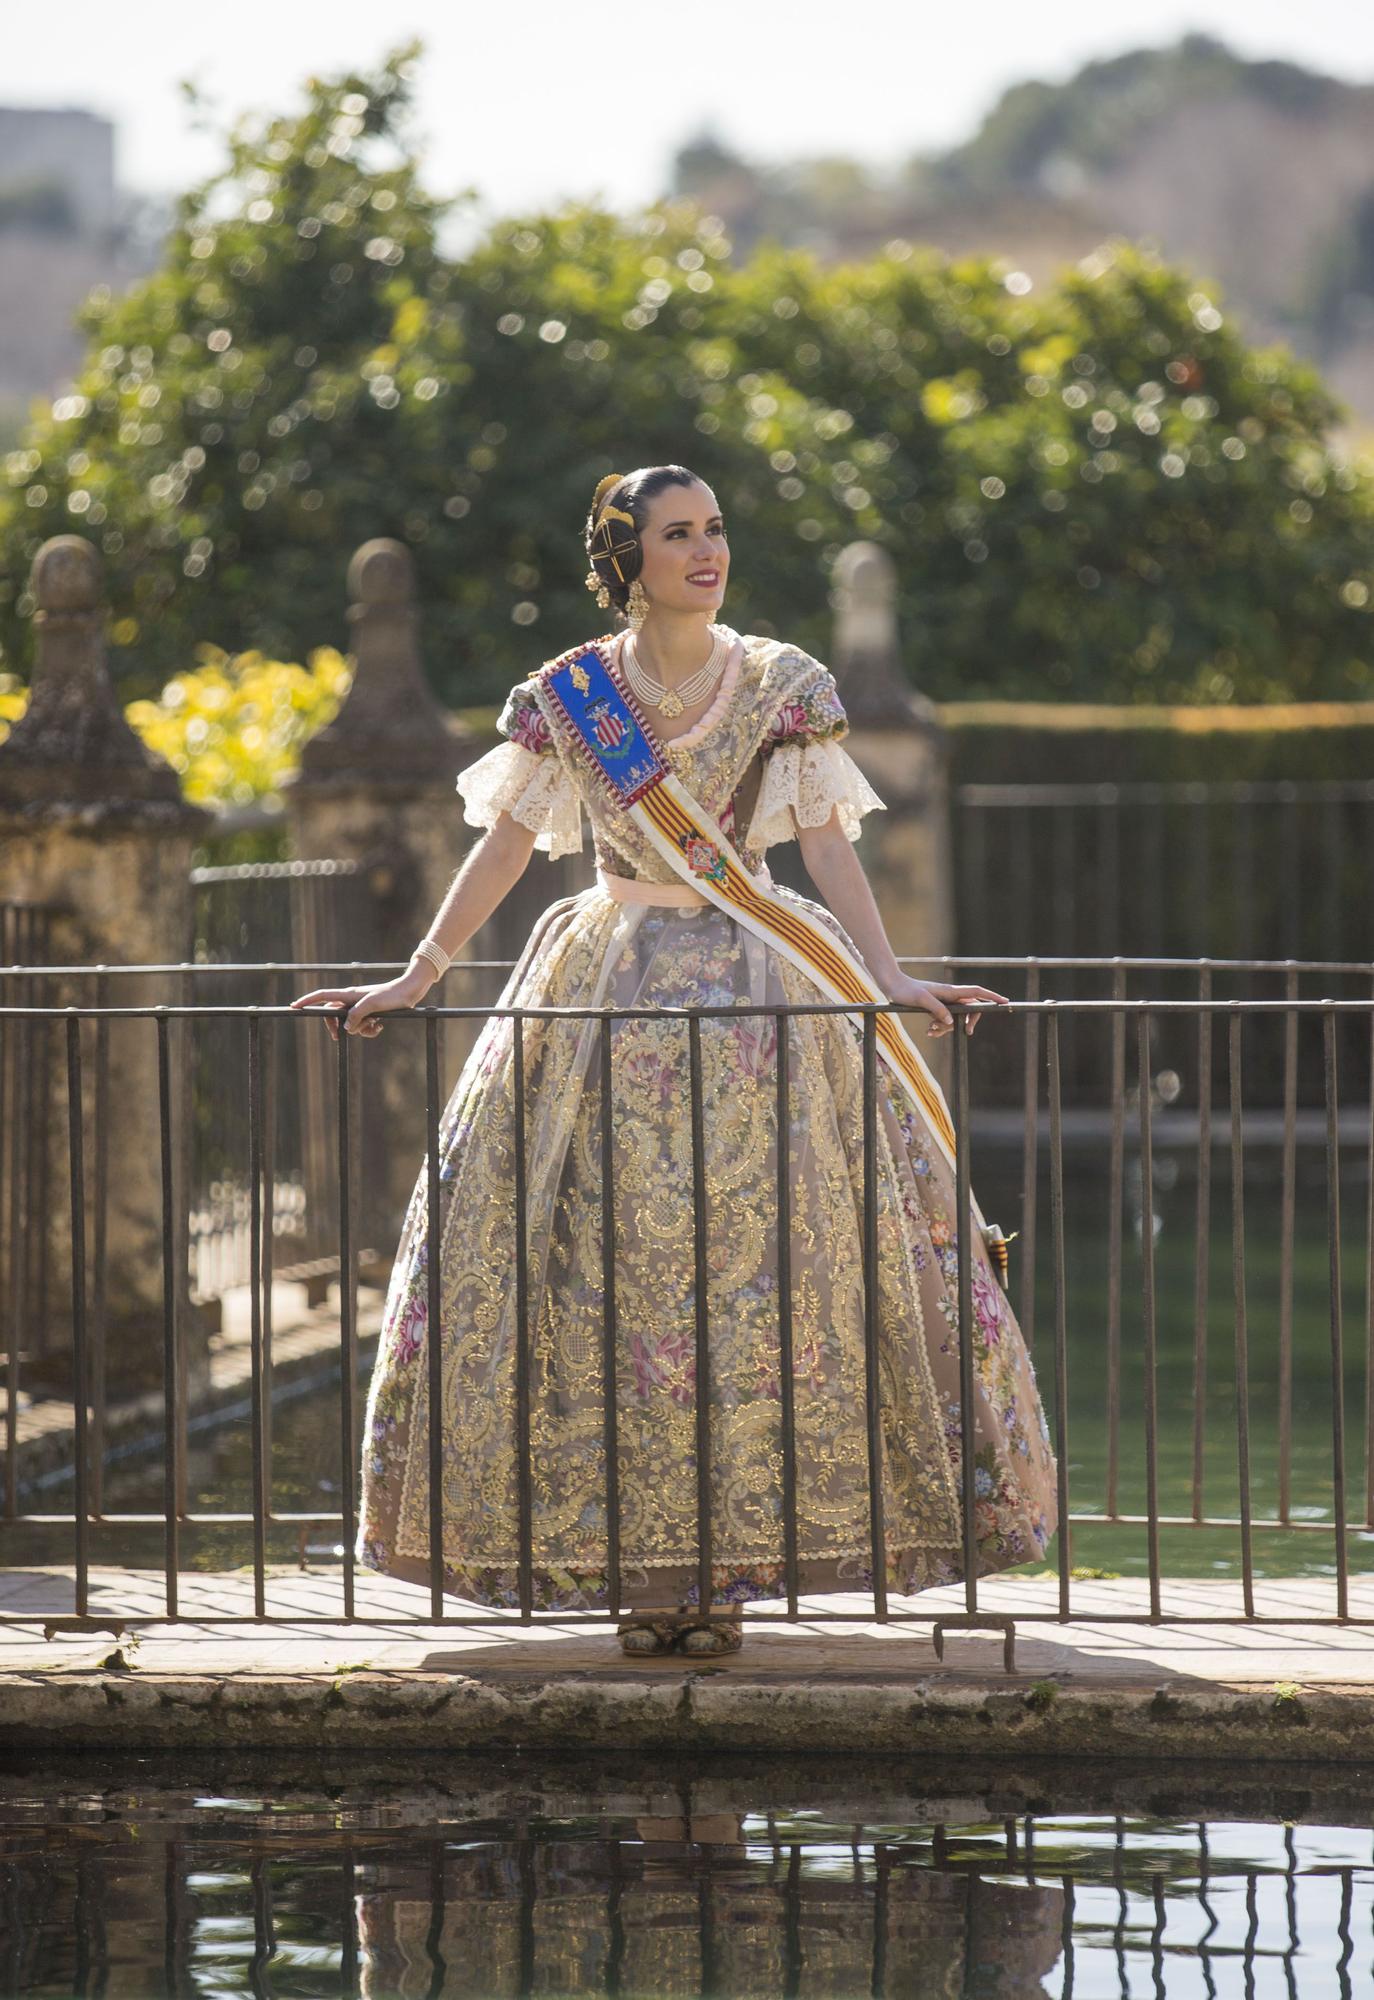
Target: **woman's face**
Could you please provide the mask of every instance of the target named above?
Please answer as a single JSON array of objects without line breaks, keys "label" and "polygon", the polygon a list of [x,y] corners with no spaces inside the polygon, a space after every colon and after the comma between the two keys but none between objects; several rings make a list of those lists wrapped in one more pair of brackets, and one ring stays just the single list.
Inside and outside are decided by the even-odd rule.
[{"label": "woman's face", "polygon": [[643,555],[640,579],[653,608],[669,611],[698,611],[713,617],[723,604],[729,564],[729,550],[722,517],[713,491],[699,480],[689,485],[669,485],[647,502],[647,515],[640,533]]}]

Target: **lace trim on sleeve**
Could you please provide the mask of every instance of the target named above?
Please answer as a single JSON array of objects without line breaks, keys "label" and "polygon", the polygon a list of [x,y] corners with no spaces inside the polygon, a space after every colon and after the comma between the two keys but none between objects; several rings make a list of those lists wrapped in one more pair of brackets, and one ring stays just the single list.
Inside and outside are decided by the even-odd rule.
[{"label": "lace trim on sleeve", "polygon": [[464,819],[470,824],[486,829],[493,827],[501,810],[508,811],[517,822],[536,833],[535,847],[553,858],[583,850],[581,805],[575,787],[555,755],[538,753],[516,742],[501,743],[459,774],[455,785],[464,802]]},{"label": "lace trim on sleeve", "polygon": [[838,808],[841,827],[852,842],[860,837],[862,816],[873,809],[884,809],[884,804],[852,758],[835,739],[794,738],[783,742],[765,759],[762,778],[746,844],[755,852],[796,836],[799,827],[821,826],[829,819],[832,808]]}]

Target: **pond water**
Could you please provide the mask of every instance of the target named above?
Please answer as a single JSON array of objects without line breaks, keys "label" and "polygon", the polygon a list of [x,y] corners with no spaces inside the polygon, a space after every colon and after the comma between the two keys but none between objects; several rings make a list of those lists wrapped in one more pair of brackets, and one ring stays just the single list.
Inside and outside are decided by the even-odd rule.
[{"label": "pond water", "polygon": [[1366,1773],[1280,1771],[1246,1780],[1160,1766],[1102,1774],[1089,1765],[1006,1768],[800,1763],[589,1765],[393,1757],[379,1764],[238,1755],[185,1767],[135,1756],[109,1772],[95,1760],[6,1766],[0,1786],[0,1995],[371,1996],[371,2000],[507,1995],[780,1996],[1091,2000],[1364,1996],[1374,1990],[1374,1848]]},{"label": "pond water", "polygon": [[[1299,1147],[1294,1270],[1290,1510],[1296,1529],[1271,1531],[1279,1500],[1280,1187],[1278,1154],[1253,1148],[1247,1163],[1245,1207],[1252,1508],[1256,1575],[1334,1576],[1331,1353],[1324,1173],[1320,1147]],[[1101,1513],[1107,1498],[1109,1431],[1107,1400],[1108,1248],[1107,1188],[1097,1151],[1066,1157],[1066,1267],[1070,1497],[1074,1513]],[[1162,1151],[1156,1157],[1153,1196],[1157,1302],[1158,1473],[1161,1514],[1191,1515],[1194,1439],[1194,1291],[1196,1176],[1192,1154]],[[1230,1196],[1225,1158],[1218,1158],[1211,1188],[1202,1437],[1205,1508],[1213,1516],[1235,1518],[1239,1509]],[[275,1414],[271,1497],[279,1510],[337,1509],[341,1458],[338,1369],[284,1397]],[[1367,1173],[1362,1155],[1342,1153],[1343,1382],[1348,1524],[1363,1522],[1365,1497],[1366,1241]],[[1117,1464],[1118,1512],[1143,1514],[1146,1500],[1140,1174],[1127,1153],[1121,1284],[1121,1377]],[[192,1433],[188,1460],[194,1509],[238,1511],[252,1507],[247,1403]],[[1163,1527],[1160,1559],[1165,1576],[1240,1576],[1240,1540],[1235,1527]],[[1053,1284],[1047,1163],[1041,1162],[1036,1271],[1035,1355],[1046,1406],[1053,1423]],[[1144,1526],[1075,1526],[1071,1561],[1125,1576],[1147,1572]],[[976,1184],[985,1214],[1016,1227],[1021,1211],[1019,1151],[987,1144],[976,1153]],[[156,1447],[115,1462],[107,1486],[110,1511],[161,1511],[162,1455]],[[211,1571],[251,1562],[251,1527],[188,1526],[181,1534],[184,1566]],[[152,1526],[96,1526],[90,1539],[93,1562],[160,1564],[163,1533]],[[268,1531],[268,1561],[335,1562],[339,1531],[279,1525]],[[12,1562],[71,1560],[69,1529],[37,1526],[7,1531]],[[1351,1574],[1374,1569],[1374,1535],[1354,1526],[1347,1543]],[[30,1493],[28,1508],[48,1513],[70,1503],[70,1481]],[[1019,1305],[1022,1244],[1012,1248],[1011,1292]],[[360,1366],[354,1418],[360,1426],[370,1352]]]}]

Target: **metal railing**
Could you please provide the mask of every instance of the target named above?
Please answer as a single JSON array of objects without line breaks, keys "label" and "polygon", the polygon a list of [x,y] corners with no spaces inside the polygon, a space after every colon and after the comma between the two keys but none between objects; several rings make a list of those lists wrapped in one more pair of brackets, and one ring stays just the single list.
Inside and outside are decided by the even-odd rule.
[{"label": "metal railing", "polygon": [[[1092,1609],[1092,1617],[1168,1623],[1161,1531],[1224,1528],[1239,1543],[1240,1610],[1178,1614],[1187,1623],[1267,1622],[1256,1602],[1256,1537],[1277,1532],[1328,1537],[1334,1552],[1329,1609],[1304,1624],[1351,1620],[1349,1542],[1374,1532],[1374,1025],[1374,997],[1219,999],[1209,989],[1216,964],[1191,968],[1202,992],[1195,998],[1018,999],[996,1012],[1021,1020],[1024,1054],[1019,1318],[1033,1339],[1038,1268],[1047,1260],[1051,1328],[1040,1370],[1059,1465],[1054,1606],[1017,1611],[1018,1622],[1075,1616],[1074,1534],[1082,1528],[1142,1531],[1148,1610]],[[88,1621],[92,1504],[88,1407],[101,1364],[88,1313],[85,1023],[143,1020],[156,1041],[162,1180],[164,1506],[161,1513],[99,1514],[99,1520],[161,1526],[165,1613],[125,1620],[132,1625],[178,1619],[182,1529],[192,1524],[240,1525],[252,1533],[253,1610],[211,1622],[252,1623],[267,1618],[267,1527],[281,1521],[339,1529],[343,1620],[356,1620],[354,1540],[359,1456],[357,1050],[346,1036],[335,1047],[339,1267],[339,1510],[285,1513],[272,1507],[267,1453],[271,1318],[273,1180],[266,1098],[282,1028],[322,1037],[324,1024],[279,1005],[0,1007],[0,1033],[22,1022],[60,1025],[65,1041],[75,1422],[73,1510],[58,1515],[20,1512],[11,1471],[5,1524],[44,1523],[70,1528],[76,1577],[75,1620]],[[185,1507],[186,1423],[176,1322],[177,1218],[186,1194],[174,1184],[170,1035],[179,1020],[246,1030],[245,1100],[251,1291],[251,1510],[202,1514]],[[603,1214],[614,1214],[615,1166],[610,1051],[616,1022],[673,1019],[687,1038],[694,1230],[698,1588],[709,1602],[712,1572],[710,1376],[702,1063],[704,1025],[759,1014],[776,1021],[775,1105],[779,1131],[788,1129],[792,1096],[789,1025],[800,1016],[846,1013],[861,1023],[864,1154],[861,1189],[873,1617],[929,1619],[931,1611],[888,1602],[882,1508],[882,1437],[877,1385],[877,1009],[818,1003],[770,1007],[604,1008],[427,1007],[388,1017],[425,1040],[429,1326],[440,1326],[440,1029],[447,1020],[475,1026],[498,1014],[513,1023],[517,1160],[522,1159],[525,1023],[565,1019],[599,1024]],[[1099,1504],[1073,1504],[1064,1102],[1059,1030],[1070,1017],[1110,1037],[1112,1089],[1103,1122],[1072,1140],[1107,1193],[1104,1341],[1105,1481]],[[1245,1039],[1283,1024],[1276,1419],[1277,1505],[1257,1509],[1247,1271]],[[1156,1153],[1184,1142],[1197,1160],[1196,1237],[1188,1368],[1192,1404],[1188,1506],[1170,1511],[1161,1488],[1160,1323],[1154,1202]],[[1209,1259],[1213,1156],[1224,1143],[1229,1167],[1231,1276],[1229,1453],[1236,1494],[1233,1512],[1208,1511]],[[1328,1406],[1319,1466],[1304,1473],[1321,1506],[1294,1504],[1295,1371],[1294,1254],[1301,1205],[1304,1236],[1319,1225],[1325,1240],[1322,1365],[1306,1369],[1302,1390]],[[787,1148],[776,1149],[784,1609],[750,1619],[795,1619],[801,1596],[792,1365]],[[1356,1149],[1365,1186],[1363,1325],[1363,1491],[1352,1512],[1349,1475],[1340,1160]],[[525,1272],[528,1219],[524,1171],[517,1171],[514,1194],[518,1322],[515,1355],[520,1620],[534,1615],[535,1510],[529,1449],[532,1324]],[[968,1448],[975,1362],[968,1228],[957,1230],[964,1618],[996,1623],[979,1595],[974,1453]],[[561,1624],[599,1624],[618,1615],[620,1557],[615,1370],[618,1336],[614,1232],[603,1245],[604,1458],[610,1610],[555,1614]],[[428,1436],[431,1557],[429,1604],[414,1622],[491,1625],[512,1614],[446,1609],[442,1570],[442,1435],[435,1425]],[[975,1118],[968,1036],[951,1037],[957,1214],[969,1217]],[[1160,1041],[1183,1031],[1196,1045],[1199,1091],[1185,1131],[1159,1083]],[[1139,1195],[1139,1347],[1128,1355],[1123,1306],[1128,1151]],[[1302,1031],[1320,1036],[1321,1101],[1300,1133],[1297,1087]],[[1355,1023],[1362,1051],[1357,1116],[1342,1119],[1338,1027]],[[1311,1203],[1296,1166],[1311,1131],[1324,1167]],[[1226,1021],[1225,1088],[1217,1105],[1211,1045],[1218,1022]],[[8,1432],[12,1466],[19,1360],[10,1324]],[[427,1342],[429,1409],[440,1408],[441,1340]],[[1139,1370],[1139,1427],[1129,1424],[1123,1385],[1127,1358]],[[1038,1223],[1042,1153],[1050,1224],[1046,1246]],[[1370,988],[1372,965],[1336,969]],[[1138,1429],[1139,1463],[1125,1467],[1127,1437]],[[1020,962],[1034,988],[1052,966]],[[1141,1485],[1141,1505],[1122,1504],[1127,1483]],[[854,1616],[807,1607],[808,1620]],[[151,968],[103,968],[107,978]],[[272,968],[306,976],[321,967]]]},{"label": "metal railing", "polygon": [[1339,957],[1366,949],[1374,860],[1374,780],[1286,779],[1250,781],[967,783],[956,788],[954,829],[961,953],[1049,946],[1058,956],[1216,952],[1232,957]]}]

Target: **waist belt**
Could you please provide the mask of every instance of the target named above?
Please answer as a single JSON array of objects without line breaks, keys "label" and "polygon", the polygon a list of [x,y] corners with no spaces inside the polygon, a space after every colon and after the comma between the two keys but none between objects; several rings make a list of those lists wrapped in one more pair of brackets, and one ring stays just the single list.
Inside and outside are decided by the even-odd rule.
[{"label": "waist belt", "polygon": [[[639,878],[629,878],[613,874],[598,867],[596,874],[598,887],[614,901],[624,904],[674,908],[703,907],[711,903],[711,899],[686,882],[666,884]],[[771,887],[771,881],[765,869],[755,880]]]}]

